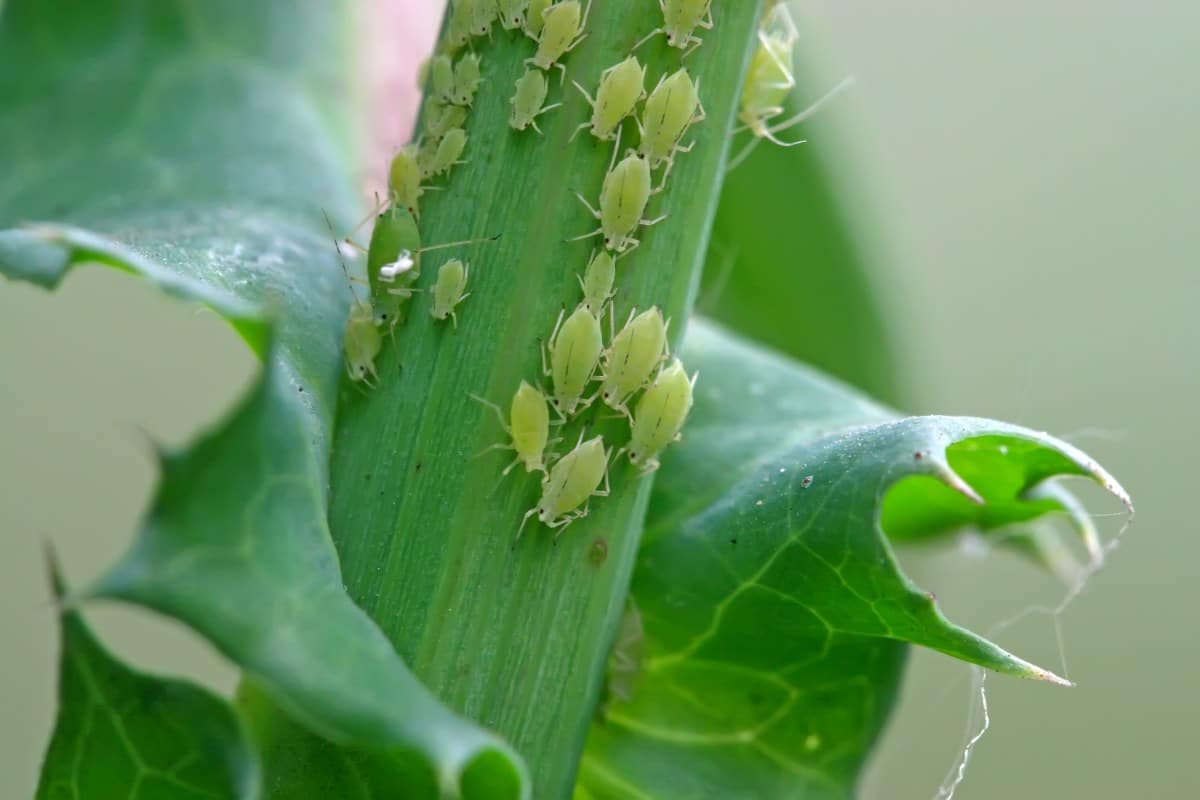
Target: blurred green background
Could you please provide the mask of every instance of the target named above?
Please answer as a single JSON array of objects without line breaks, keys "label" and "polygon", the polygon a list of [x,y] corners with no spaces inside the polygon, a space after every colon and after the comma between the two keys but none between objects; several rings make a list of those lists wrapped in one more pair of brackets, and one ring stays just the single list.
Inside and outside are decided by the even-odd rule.
[{"label": "blurred green background", "polygon": [[[1131,490],[1140,512],[1119,549],[1062,618],[1065,647],[1060,653],[1051,619],[1035,616],[1000,634],[1000,643],[1050,667],[1066,668],[1079,687],[1065,690],[994,677],[987,682],[992,726],[977,748],[956,798],[1107,798],[1192,796],[1200,784],[1187,761],[1195,747],[1197,631],[1193,566],[1200,558],[1190,507],[1191,465],[1200,440],[1193,421],[1200,385],[1197,253],[1200,206],[1200,8],[1193,2],[1129,0],[981,3],[914,0],[908,3],[804,3],[799,19],[806,56],[819,65],[818,85],[854,73],[857,86],[804,129],[852,191],[842,198],[851,211],[881,228],[866,244],[881,301],[891,312],[909,411],[992,416],[1061,435],[1097,456]],[[53,714],[55,640],[39,549],[52,540],[73,582],[88,581],[125,547],[154,480],[147,437],[178,444],[221,413],[255,368],[240,342],[222,323],[105,270],[82,270],[56,295],[0,283],[0,522],[8,539],[0,568],[0,641],[6,642],[0,686],[0,798],[29,795]],[[936,654],[915,653],[900,708],[863,784],[863,798],[932,798],[957,759],[974,693],[969,668]],[[984,630],[1034,603],[1055,603],[1064,590],[1013,557],[952,548],[900,552],[911,575],[936,593],[956,621]],[[211,652],[177,627],[112,607],[90,614],[106,640],[134,663],[232,687],[234,674]],[[1083,487],[1101,526],[1110,535],[1121,525],[1115,504]]]}]

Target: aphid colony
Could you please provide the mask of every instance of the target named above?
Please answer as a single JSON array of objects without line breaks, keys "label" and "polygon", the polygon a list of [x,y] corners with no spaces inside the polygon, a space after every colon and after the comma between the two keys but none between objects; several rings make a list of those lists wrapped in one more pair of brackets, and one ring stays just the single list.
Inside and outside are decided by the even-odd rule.
[{"label": "aphid colony", "polygon": [[[612,155],[596,208],[581,194],[575,193],[599,223],[597,230],[575,239],[602,236],[604,247],[594,252],[578,279],[583,297],[573,312],[562,311],[541,349],[542,372],[548,391],[523,380],[511,401],[507,420],[499,406],[476,396],[494,410],[509,440],[491,447],[513,450],[517,455],[504,474],[519,464],[543,474],[539,501],[525,514],[521,529],[531,517],[559,531],[588,513],[590,498],[608,495],[608,467],[616,455],[624,454],[645,473],[657,469],[661,452],[678,437],[692,406],[694,375],[689,377],[680,361],[669,357],[667,322],[657,305],[640,313],[633,309],[620,331],[615,331],[613,302],[618,260],[638,247],[637,230],[666,218],[644,218],[650,197],[663,189],[676,154],[692,148],[681,143],[690,126],[705,119],[698,88],[685,67],[661,77],[652,91],[646,93],[646,69],[633,54],[601,72],[594,96],[578,81],[572,81],[591,109],[590,118],[577,126],[570,139],[585,131],[600,142],[614,142]],[[544,105],[549,84],[542,72],[556,66],[565,71],[558,59],[586,35],[577,3],[557,3],[546,8],[537,54],[526,62],[534,66],[517,80],[510,123],[517,131],[536,126],[536,116],[562,104]],[[574,446],[559,457],[550,452],[552,426],[570,422],[597,401],[628,420],[630,440],[618,450],[605,444],[603,435],[589,436],[582,429]],[[693,34],[695,27],[711,27],[708,0],[681,3],[663,0],[664,26],[654,33],[666,33],[670,46],[692,49],[701,42]],[[639,145],[619,158],[623,122],[632,118],[640,134]],[[658,187],[653,186],[652,170],[664,167]],[[607,345],[603,334],[605,312],[610,320]]]},{"label": "aphid colony", "polygon": [[[559,530],[588,513],[590,498],[607,495],[609,465],[623,453],[644,473],[658,469],[661,452],[678,438],[692,406],[694,379],[668,351],[668,323],[658,306],[631,312],[616,331],[614,301],[618,258],[626,257],[639,245],[638,230],[665,219],[644,216],[650,197],[664,189],[676,155],[692,148],[682,142],[690,127],[705,118],[698,85],[685,67],[660,77],[651,92],[646,90],[646,68],[633,54],[601,72],[594,96],[578,81],[572,81],[592,111],[570,137],[583,132],[614,147],[596,208],[576,193],[598,222],[598,229],[575,239],[603,238],[577,279],[583,296],[572,312],[562,311],[541,349],[542,377],[536,384],[522,380],[505,410],[485,399],[471,395],[494,410],[507,439],[488,449],[511,449],[516,456],[501,474],[506,475],[518,465],[542,474],[539,500],[524,516],[520,530],[532,518]],[[547,74],[557,69],[564,84],[567,70],[562,60],[585,38],[589,6],[577,0],[452,0],[444,48],[425,65],[422,80],[427,90],[420,138],[394,155],[389,168],[387,197],[376,212],[375,225],[366,253],[370,300],[356,299],[347,323],[345,354],[350,378],[371,385],[377,378],[374,362],[388,333],[404,320],[405,304],[416,294],[422,252],[474,243],[460,242],[422,248],[418,226],[421,200],[432,180],[446,178],[463,160],[469,142],[464,124],[484,77],[479,54],[464,49],[479,37],[491,37],[496,21],[505,30],[522,30],[537,46],[514,86],[509,123],[514,130],[539,129],[537,119],[563,103],[545,104],[550,86]],[[695,30],[712,28],[711,0],[659,0],[664,22],[633,48],[660,34],[685,56],[702,43]],[[562,453],[553,453],[552,429],[575,419],[597,401],[628,422],[630,439],[619,448],[606,445],[603,435],[580,433],[575,445]],[[456,309],[468,296],[469,264],[455,257],[443,263],[429,292],[431,317],[457,323]],[[640,137],[636,147],[621,153],[623,125],[630,118]],[[656,187],[653,171],[663,169]]]},{"label": "aphid colony", "polygon": [[[505,476],[519,463],[529,472],[543,472],[540,499],[526,514],[520,529],[533,516],[548,527],[560,529],[587,514],[589,499],[608,495],[608,468],[615,455],[599,435],[587,439],[583,430],[573,448],[559,457],[549,451],[551,426],[567,423],[599,398],[604,405],[629,419],[630,441],[615,454],[624,454],[645,473],[658,469],[660,453],[678,438],[692,406],[695,375],[689,377],[679,359],[669,357],[666,322],[657,306],[640,313],[631,312],[625,325],[604,344],[601,319],[606,307],[612,320],[611,292],[612,256],[605,252],[594,254],[582,281],[586,297],[568,316],[564,309],[542,351],[543,376],[549,380],[549,395],[523,380],[512,398],[507,419],[500,407],[481,397],[471,396],[493,409],[509,440],[487,449],[512,449],[517,456],[502,472]],[[558,420],[552,423],[551,409]]]}]

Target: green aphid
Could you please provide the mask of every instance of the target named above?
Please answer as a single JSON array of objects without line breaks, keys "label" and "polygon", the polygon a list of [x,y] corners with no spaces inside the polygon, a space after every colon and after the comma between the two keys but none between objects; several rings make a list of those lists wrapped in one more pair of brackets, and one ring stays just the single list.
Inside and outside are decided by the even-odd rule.
[{"label": "green aphid", "polygon": [[[518,541],[527,520],[535,515],[546,527],[563,529],[572,522],[587,515],[589,510],[586,504],[592,496],[607,496],[610,492],[607,479],[608,473],[609,451],[605,448],[603,438],[597,436],[585,442],[581,431],[580,440],[576,447],[553,464],[542,483],[541,496],[537,504],[525,514],[517,536]],[[601,482],[605,484],[604,489],[599,489]]]},{"label": "green aphid", "polygon": [[690,126],[705,119],[705,113],[700,101],[698,86],[693,83],[686,69],[682,68],[674,73],[660,80],[645,102],[642,116],[638,123],[641,136],[638,152],[648,160],[651,169],[656,169],[662,162],[671,162],[676,152],[687,152],[693,145],[681,146],[680,141]]},{"label": "green aphid", "polygon": [[435,145],[423,146],[419,152],[419,159],[423,176],[427,178],[442,175],[450,171],[454,166],[468,163],[460,158],[466,148],[468,136],[462,128],[452,128]]},{"label": "green aphid", "polygon": [[594,377],[603,348],[603,339],[599,320],[584,308],[578,308],[564,321],[564,312],[560,313],[555,328],[542,354],[543,372],[551,378],[553,388],[551,404],[561,419],[565,420],[590,402],[582,397]]},{"label": "green aphid", "polygon": [[466,107],[445,104],[431,96],[424,102],[422,117],[423,130],[425,139],[436,144],[449,130],[462,127],[466,122],[468,114]]},{"label": "green aphid", "polygon": [[631,425],[631,441],[624,449],[629,455],[630,461],[641,468],[644,473],[652,472],[660,466],[659,455],[670,443],[679,439],[681,430],[692,407],[694,386],[697,375],[688,376],[677,358],[661,371],[636,404]]},{"label": "green aphid", "polygon": [[523,380],[511,401],[508,421],[499,406],[476,395],[469,396],[493,409],[502,427],[508,435],[510,442],[494,444],[482,452],[498,449],[514,450],[516,455],[514,459],[501,473],[506,475],[519,464],[523,464],[527,472],[539,471],[546,473],[545,457],[549,439],[549,413],[546,399],[543,392]]},{"label": "green aphid", "polygon": [[428,62],[429,82],[429,96],[440,103],[451,103],[455,94],[455,80],[453,63],[449,55],[443,54],[437,54]]},{"label": "green aphid", "polygon": [[543,106],[548,90],[548,84],[544,75],[536,70],[527,70],[515,83],[516,91],[510,102],[512,109],[509,121],[511,127],[520,131],[531,127],[540,134],[543,133],[535,121],[538,116],[561,105],[561,103]]},{"label": "green aphid", "polygon": [[447,101],[461,107],[468,107],[472,105],[475,94],[482,81],[480,58],[477,54],[467,53],[461,57],[454,66],[453,73],[453,88]]},{"label": "green aphid", "polygon": [[562,0],[545,9],[542,15],[542,27],[536,38],[538,45],[535,55],[524,62],[546,71],[554,67],[559,68],[565,81],[566,69],[559,61],[586,37],[587,12],[590,8],[590,0],[587,9],[583,8],[578,0]]},{"label": "green aphid", "polygon": [[526,14],[525,31],[528,36],[536,41],[542,32],[544,25],[544,13],[552,4],[554,0],[530,0],[528,9]]},{"label": "green aphid", "polygon": [[660,366],[667,356],[667,324],[656,306],[636,316],[631,311],[630,318],[620,332],[616,334],[602,356],[600,397],[606,405],[628,416],[627,402],[634,393],[647,386],[656,367]]},{"label": "green aphid", "polygon": [[437,320],[444,320],[449,317],[456,328],[457,322],[455,308],[470,295],[466,291],[470,270],[469,266],[459,259],[450,259],[439,268],[435,284],[432,291],[433,300],[430,312],[432,317]]},{"label": "green aphid", "polygon": [[604,179],[600,197],[599,209],[593,208],[583,195],[576,192],[577,197],[601,224],[595,231],[573,238],[579,240],[602,235],[605,248],[619,254],[637,247],[640,241],[633,236],[639,227],[653,225],[666,219],[666,214],[650,220],[642,217],[653,190],[649,163],[643,155],[632,152],[611,169]]},{"label": "green aphid", "polygon": [[664,25],[654,30],[635,45],[634,50],[650,39],[660,34],[666,34],[669,46],[685,51],[681,57],[685,57],[703,42],[695,33],[697,27],[710,31],[713,27],[711,11],[712,0],[659,0],[659,5],[664,17]]},{"label": "green aphid", "polygon": [[615,269],[615,258],[605,250],[600,250],[593,253],[583,275],[578,278],[583,292],[583,299],[580,305],[598,318],[602,315],[605,306],[614,295]]},{"label": "green aphid", "polygon": [[507,30],[514,30],[524,28],[526,21],[526,14],[530,4],[530,0],[497,0],[500,24]]},{"label": "green aphid", "polygon": [[645,68],[633,55],[604,71],[601,76],[595,99],[577,82],[573,82],[576,88],[582,93],[593,110],[590,122],[582,123],[571,136],[572,140],[579,131],[590,126],[592,135],[601,140],[611,140],[617,137],[617,129],[621,122],[634,111],[638,102],[646,96],[644,85]]},{"label": "green aphid", "polygon": [[375,316],[372,308],[369,304],[356,300],[348,318],[344,338],[344,353],[347,373],[351,380],[374,387],[379,378],[374,363],[382,347],[382,338],[379,327],[375,324]]}]

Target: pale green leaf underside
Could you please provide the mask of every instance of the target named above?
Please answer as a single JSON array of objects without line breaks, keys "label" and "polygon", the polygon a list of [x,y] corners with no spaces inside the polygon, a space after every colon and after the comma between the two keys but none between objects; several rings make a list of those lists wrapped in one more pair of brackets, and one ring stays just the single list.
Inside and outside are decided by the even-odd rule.
[{"label": "pale green leaf underside", "polygon": [[[1023,521],[1060,508],[1033,490],[1057,476],[1083,476],[1097,481],[1127,503],[1125,492],[1104,471],[1076,449],[1043,434],[977,418],[899,417],[826,378],[699,322],[689,330],[684,357],[701,371],[694,414],[684,441],[665,463],[655,490],[646,540],[635,572],[632,593],[645,625],[642,672],[629,700],[613,700],[592,730],[581,782],[595,797],[654,797],[737,796],[839,798],[850,796],[856,775],[894,700],[906,643],[923,645],[1000,672],[1062,683],[1062,679],[947,621],[931,596],[903,576],[879,523],[889,489],[915,476],[949,488],[985,521],[990,513]],[[923,505],[891,504],[891,523],[917,530]]]},{"label": "pale green leaf underside", "polygon": [[52,287],[77,263],[102,263],[141,275],[176,296],[207,305],[226,316],[265,359],[262,376],[229,418],[185,451],[162,456],[162,482],[135,545],[112,571],[84,595],[128,600],[183,620],[208,638],[298,720],[329,738],[378,751],[402,746],[423,755],[445,792],[454,794],[471,763],[485,763],[508,789],[476,796],[509,796],[525,779],[521,762],[497,738],[445,710],[410,673],[383,634],[346,595],[326,522],[328,441],[342,364],[339,345],[348,296],[321,210],[343,223],[357,215],[340,109],[332,101],[338,81],[347,81],[345,9],[279,2],[175,4],[133,0],[105,4],[16,0],[4,6],[0,26],[0,162],[11,166],[0,179],[0,274]]}]

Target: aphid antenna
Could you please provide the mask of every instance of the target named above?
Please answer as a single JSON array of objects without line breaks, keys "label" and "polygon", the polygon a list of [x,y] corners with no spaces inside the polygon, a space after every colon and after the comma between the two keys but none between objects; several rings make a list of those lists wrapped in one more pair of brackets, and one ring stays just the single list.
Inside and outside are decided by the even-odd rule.
[{"label": "aphid antenna", "polygon": [[779,133],[807,119],[819,111],[823,106],[854,85],[856,80],[854,75],[849,75],[842,80],[810,105],[790,118],[779,123],[769,126],[765,130],[770,133]]},{"label": "aphid antenna", "polygon": [[358,222],[345,238],[347,242],[370,221],[381,213],[386,208],[389,203],[388,198],[380,198],[379,194],[375,193],[374,198],[375,202],[368,214]]},{"label": "aphid antenna", "polygon": [[415,251],[417,253],[422,253],[454,247],[498,241],[502,236],[502,232],[491,236],[475,239],[471,239],[458,241],[423,247]]},{"label": "aphid antenna", "polygon": [[[339,264],[347,281],[352,284],[365,285],[369,285],[368,283],[351,275],[345,263],[332,222],[326,211],[322,207],[321,212],[331,235],[334,247],[334,251],[337,255]],[[352,298],[357,306],[361,307],[365,307],[361,299],[356,292],[351,291]]]}]

